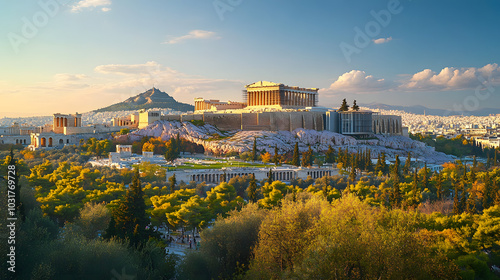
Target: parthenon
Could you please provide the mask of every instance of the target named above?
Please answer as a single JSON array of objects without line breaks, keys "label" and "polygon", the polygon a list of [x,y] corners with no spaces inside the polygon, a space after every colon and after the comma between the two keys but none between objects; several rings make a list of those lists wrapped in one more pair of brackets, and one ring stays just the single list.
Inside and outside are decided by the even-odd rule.
[{"label": "parthenon", "polygon": [[265,81],[261,81],[247,85],[244,93],[248,106],[278,106],[282,108],[315,107],[318,101],[318,88],[309,88],[291,87],[283,84],[279,84]]}]

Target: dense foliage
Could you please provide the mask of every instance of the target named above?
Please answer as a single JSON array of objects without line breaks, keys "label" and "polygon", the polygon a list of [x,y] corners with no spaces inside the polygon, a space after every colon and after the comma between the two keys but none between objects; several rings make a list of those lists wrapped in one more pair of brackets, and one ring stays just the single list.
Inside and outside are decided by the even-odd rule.
[{"label": "dense foliage", "polygon": [[[37,152],[17,151],[0,161],[0,170],[3,175],[9,163],[15,162],[20,172],[21,201],[25,208],[26,218],[18,230],[20,279],[64,279],[63,275],[74,275],[78,278],[107,279],[116,278],[124,271],[141,279],[322,279],[492,279],[499,276],[489,268],[500,262],[500,168],[474,162],[470,167],[460,162],[446,164],[440,173],[431,173],[426,167],[416,168],[408,161],[387,165],[384,154],[379,154],[377,164],[372,165],[370,151],[351,153],[347,150],[327,150],[324,161],[335,162],[340,167],[342,175],[293,180],[289,183],[266,179],[259,183],[253,176],[236,177],[213,187],[192,182],[178,182],[174,178],[165,183],[165,174],[158,166],[147,163],[138,165],[136,170],[91,167],[80,162],[81,153],[97,154],[99,141],[90,141],[79,147],[65,147],[74,153],[63,157],[52,151]],[[201,232],[201,248],[181,259],[165,254],[165,243],[149,228],[165,224],[169,229],[184,232]],[[161,145],[154,139],[147,139],[143,144]],[[302,156],[302,161],[311,162],[307,154]],[[55,160],[43,160],[41,153]],[[75,161],[63,161],[76,155]],[[1,223],[7,220],[2,216]]]}]

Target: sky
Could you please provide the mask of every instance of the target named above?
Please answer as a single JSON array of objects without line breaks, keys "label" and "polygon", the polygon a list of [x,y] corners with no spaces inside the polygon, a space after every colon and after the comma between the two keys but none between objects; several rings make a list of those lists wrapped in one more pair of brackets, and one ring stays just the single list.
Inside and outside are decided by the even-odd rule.
[{"label": "sky", "polygon": [[166,92],[179,101],[193,104],[196,97],[225,100],[242,101],[241,92],[247,84],[262,80],[309,88],[319,88],[319,106],[337,107],[344,97],[351,103],[355,98],[358,104],[381,103],[392,105],[421,105],[431,108],[471,111],[482,108],[500,108],[499,24],[500,1],[363,0],[321,1],[275,0],[81,0],[35,0],[30,1],[1,1],[0,8],[0,116],[50,115],[54,113],[82,113],[114,104],[154,87]]}]

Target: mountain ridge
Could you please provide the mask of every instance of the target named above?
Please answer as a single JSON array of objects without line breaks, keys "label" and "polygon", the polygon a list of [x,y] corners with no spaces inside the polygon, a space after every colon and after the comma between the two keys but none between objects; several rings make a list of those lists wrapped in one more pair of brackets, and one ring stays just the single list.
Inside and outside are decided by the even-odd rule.
[{"label": "mountain ridge", "polygon": [[118,111],[136,110],[155,108],[168,108],[177,111],[186,112],[194,110],[194,106],[189,104],[178,102],[171,96],[167,93],[153,87],[146,91],[135,96],[133,96],[120,103],[113,104],[109,106],[92,111],[95,112]]},{"label": "mountain ridge", "polygon": [[408,113],[424,115],[423,114],[429,115],[446,116],[458,115],[473,116],[487,116],[491,114],[500,114],[500,109],[496,108],[482,108],[477,110],[471,111],[464,110],[462,111],[455,111],[443,109],[436,109],[428,108],[424,106],[420,105],[407,106],[401,105],[391,105],[380,103],[370,103],[366,104],[360,104],[360,106],[367,107],[372,109],[395,110],[399,110],[404,111]]}]

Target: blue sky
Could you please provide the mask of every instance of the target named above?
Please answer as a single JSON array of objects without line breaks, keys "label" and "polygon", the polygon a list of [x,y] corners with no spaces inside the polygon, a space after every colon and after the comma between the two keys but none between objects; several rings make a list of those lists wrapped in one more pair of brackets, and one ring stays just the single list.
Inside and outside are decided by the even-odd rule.
[{"label": "blue sky", "polygon": [[[377,102],[396,105],[422,105],[433,108],[472,110],[484,107],[500,107],[500,85],[498,19],[499,1],[324,1],[176,0],[135,1],[129,0],[40,0],[36,1],[2,1],[0,13],[0,100],[0,116],[18,114],[42,114],[83,112],[107,106],[149,89],[154,85],[183,102],[192,103],[195,97],[239,101],[244,84],[265,80],[296,86],[320,88],[320,105],[337,106],[342,98],[355,99],[360,103]],[[346,56],[346,49],[354,52]],[[379,22],[374,15],[381,15]]]}]

